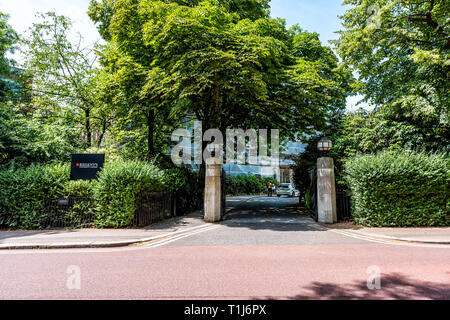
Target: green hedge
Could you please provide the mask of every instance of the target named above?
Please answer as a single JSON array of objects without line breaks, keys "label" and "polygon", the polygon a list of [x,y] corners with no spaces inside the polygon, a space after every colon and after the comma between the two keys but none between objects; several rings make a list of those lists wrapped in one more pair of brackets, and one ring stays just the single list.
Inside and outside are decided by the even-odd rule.
[{"label": "green hedge", "polygon": [[129,226],[133,220],[135,205],[135,198],[137,194],[147,191],[164,191],[164,183],[163,171],[152,164],[139,161],[118,161],[106,165],[100,173],[94,189],[94,197],[97,203],[97,208],[98,212],[97,219],[97,225],[100,227],[108,227],[117,228]]},{"label": "green hedge", "polygon": [[268,183],[271,182],[275,185],[278,184],[277,180],[269,177],[261,177],[253,175],[241,175],[237,176],[226,177],[226,195],[238,195],[242,194],[249,195],[265,193],[267,190]]},{"label": "green hedge", "polygon": [[186,168],[172,168],[164,170],[164,183],[168,191],[172,191],[176,192],[177,198],[177,211],[182,212],[190,212],[203,207],[203,187],[198,187],[203,185],[200,180],[200,177],[198,173]]},{"label": "green hedge", "polygon": [[140,193],[163,191],[176,191],[179,196],[181,207],[176,209],[187,211],[199,208],[201,193],[198,189],[198,179],[196,174],[186,169],[172,169],[162,170],[150,163],[138,161],[113,161],[106,163],[97,180],[89,181],[78,180],[74,181],[69,181],[70,171],[69,165],[54,164],[48,165],[34,165],[16,170],[6,170],[0,171],[0,228],[23,229],[40,229],[45,228],[49,217],[44,201],[55,200],[61,197],[89,197],[88,201],[81,201],[73,211],[68,210],[66,214],[73,220],[73,215],[95,214],[95,226],[102,228],[117,228],[130,226],[134,217],[136,195]]},{"label": "green hedge", "polygon": [[407,151],[392,153],[381,153],[374,155],[360,155],[345,161],[345,178],[351,191],[352,213],[355,223],[367,226],[384,227],[396,226],[405,227],[434,226],[450,226],[449,204],[450,200],[450,159],[448,154],[433,154],[429,155]]},{"label": "green hedge", "polygon": [[16,170],[2,170],[0,173],[0,226],[12,228],[33,229],[43,228],[49,213],[45,211],[44,199],[52,199],[60,197],[63,193],[65,185],[69,181],[70,170],[68,165],[51,164],[49,165],[33,165],[29,167]]}]

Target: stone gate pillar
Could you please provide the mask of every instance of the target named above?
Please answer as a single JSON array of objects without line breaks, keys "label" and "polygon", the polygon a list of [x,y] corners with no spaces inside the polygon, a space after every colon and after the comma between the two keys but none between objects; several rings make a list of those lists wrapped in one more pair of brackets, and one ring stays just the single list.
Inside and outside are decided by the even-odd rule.
[{"label": "stone gate pillar", "polygon": [[334,166],[333,159],[329,157],[322,157],[317,159],[317,195],[318,217],[318,221],[324,223],[337,223],[337,218],[336,195],[335,183]]},{"label": "stone gate pillar", "polygon": [[204,220],[208,222],[217,222],[221,220],[221,195],[222,197],[221,188],[221,163],[219,159],[215,158],[207,158],[206,161],[205,189],[204,204]]}]

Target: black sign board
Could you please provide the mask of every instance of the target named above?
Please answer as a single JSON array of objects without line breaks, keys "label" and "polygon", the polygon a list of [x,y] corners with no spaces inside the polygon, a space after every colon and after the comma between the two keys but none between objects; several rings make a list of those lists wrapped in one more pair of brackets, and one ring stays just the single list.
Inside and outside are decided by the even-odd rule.
[{"label": "black sign board", "polygon": [[70,179],[73,180],[91,180],[97,178],[97,174],[101,169],[103,167],[105,156],[104,154],[72,154],[71,168]]}]

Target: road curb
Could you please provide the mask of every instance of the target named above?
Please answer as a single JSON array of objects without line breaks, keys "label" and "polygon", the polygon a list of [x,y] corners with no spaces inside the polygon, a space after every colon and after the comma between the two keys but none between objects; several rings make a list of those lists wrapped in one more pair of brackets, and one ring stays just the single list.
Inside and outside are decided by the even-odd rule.
[{"label": "road curb", "polygon": [[181,230],[150,237],[130,240],[124,241],[114,241],[100,242],[94,241],[86,242],[64,243],[50,243],[46,244],[40,243],[14,244],[0,244],[0,250],[34,249],[69,249],[92,248],[105,248],[124,247],[141,244],[153,241],[161,240],[165,238],[169,238],[179,234],[188,233],[191,231],[202,230],[200,229],[208,227],[214,224],[207,223],[201,225]]},{"label": "road curb", "polygon": [[397,242],[413,244],[425,244],[446,245],[450,245],[450,240],[448,241],[422,240],[407,238],[395,237],[383,235],[382,236],[370,234],[371,233],[355,232],[340,229],[336,229],[321,225],[320,226],[330,231],[349,236],[357,237],[366,238],[373,240],[383,241],[390,242]]}]

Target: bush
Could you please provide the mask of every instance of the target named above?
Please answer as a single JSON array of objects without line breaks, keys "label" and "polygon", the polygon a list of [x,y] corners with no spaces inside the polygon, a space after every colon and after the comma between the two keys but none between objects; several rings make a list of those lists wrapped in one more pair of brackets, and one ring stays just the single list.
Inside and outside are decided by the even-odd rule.
[{"label": "bush", "polygon": [[238,195],[242,194],[251,195],[265,193],[267,189],[269,182],[272,182],[275,186],[279,183],[275,179],[268,177],[261,177],[254,175],[240,175],[238,176],[226,177],[226,187],[225,185],[227,195]]},{"label": "bush", "polygon": [[68,181],[64,184],[63,195],[66,199],[67,198],[71,196],[80,197],[88,197],[92,196],[95,185],[96,187],[97,181],[95,180],[70,180],[72,181]]},{"label": "bush", "polygon": [[[73,180],[67,182],[64,186],[63,197],[70,200],[71,204],[68,208],[63,210],[65,226],[75,228],[80,227],[91,226],[93,218],[97,217],[97,210],[95,198],[93,196],[93,190],[97,183],[97,180]],[[55,216],[56,220],[58,215]],[[59,214],[61,214],[60,210]]]},{"label": "bush", "polygon": [[164,178],[163,171],[152,164],[139,161],[118,161],[105,165],[99,174],[97,183],[94,188],[94,196],[96,200],[98,213],[96,224],[100,227],[108,227],[117,228],[129,226],[132,222],[134,215],[136,195],[142,192],[156,191],[160,191],[164,190]]},{"label": "bush", "polygon": [[433,154],[429,155],[407,151],[392,153],[381,153],[374,155],[361,155],[348,159],[345,163],[345,178],[351,190],[353,217],[356,223],[363,225],[380,227],[397,226],[405,227],[434,226],[446,226],[450,225],[449,206],[450,159],[447,154]]},{"label": "bush", "polygon": [[177,212],[187,212],[199,209],[203,204],[203,190],[199,187],[201,186],[199,174],[187,168],[172,168],[164,170],[164,184],[167,191],[176,192],[177,200]]},{"label": "bush", "polygon": [[0,171],[0,226],[12,228],[31,229],[42,228],[46,227],[45,222],[47,221],[49,213],[45,211],[44,200],[57,198],[63,195],[65,186],[69,179],[69,165],[51,164],[49,165],[33,165],[29,167],[16,170],[6,170]]},{"label": "bush", "polygon": [[[201,207],[202,193],[199,187],[198,175],[190,170],[177,168],[162,170],[149,163],[137,161],[115,161],[106,163],[97,180],[87,181],[83,180],[69,181],[70,169],[69,165],[54,164],[46,165],[35,165],[15,170],[6,170],[0,171],[0,228],[23,229],[41,229],[46,228],[49,221],[53,219],[63,219],[68,227],[78,227],[85,216],[95,216],[95,226],[117,228],[131,226],[134,217],[136,196],[140,193],[163,191],[177,192],[177,212],[187,212]],[[74,199],[73,204],[69,209],[57,212],[53,210],[56,206],[56,200],[61,197]]]}]

